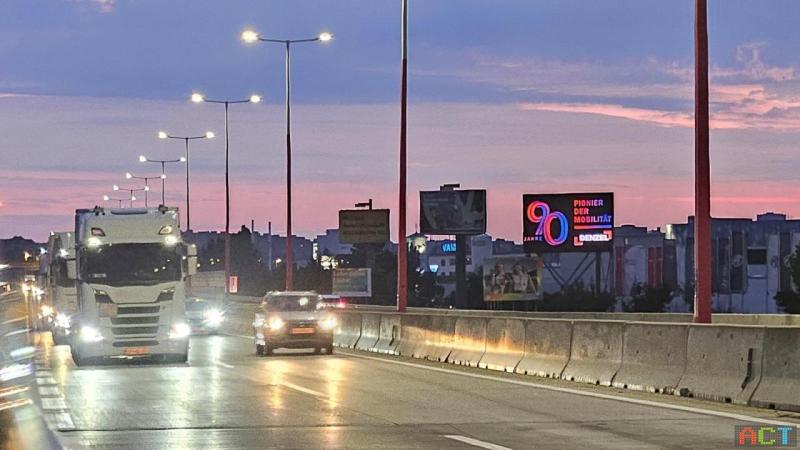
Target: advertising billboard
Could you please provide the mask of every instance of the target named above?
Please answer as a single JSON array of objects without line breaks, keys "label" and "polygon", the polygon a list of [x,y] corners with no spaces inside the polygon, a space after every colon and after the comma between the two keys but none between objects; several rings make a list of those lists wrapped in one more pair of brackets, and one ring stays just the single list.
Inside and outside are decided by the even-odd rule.
[{"label": "advertising billboard", "polygon": [[420,191],[420,230],[421,234],[440,235],[474,235],[486,233],[486,190],[452,190],[450,191]]},{"label": "advertising billboard", "polygon": [[389,240],[389,209],[376,209],[372,210],[339,210],[339,238],[340,242],[348,244],[365,244],[369,243],[382,244]]},{"label": "advertising billboard", "polygon": [[523,195],[523,245],[526,253],[569,252],[604,252],[613,250],[614,218],[613,193],[572,193],[568,194]]},{"label": "advertising billboard", "polygon": [[487,258],[484,263],[483,288],[485,302],[512,301],[530,301],[541,300],[543,293],[542,289],[543,261],[537,256],[513,255],[505,255],[501,257]]},{"label": "advertising billboard", "polygon": [[367,268],[337,268],[333,270],[332,279],[332,294],[347,297],[370,297],[372,294],[371,269]]}]

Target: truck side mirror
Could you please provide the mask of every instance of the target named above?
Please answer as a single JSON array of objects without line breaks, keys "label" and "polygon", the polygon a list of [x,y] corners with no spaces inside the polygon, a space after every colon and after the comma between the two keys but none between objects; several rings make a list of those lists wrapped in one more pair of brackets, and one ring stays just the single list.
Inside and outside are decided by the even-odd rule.
[{"label": "truck side mirror", "polygon": [[189,276],[196,274],[197,270],[197,249],[195,244],[189,244],[187,247],[187,266],[186,275]]},{"label": "truck side mirror", "polygon": [[67,259],[66,262],[67,274],[67,278],[70,280],[75,280],[77,277],[77,271],[76,260],[74,259]]}]

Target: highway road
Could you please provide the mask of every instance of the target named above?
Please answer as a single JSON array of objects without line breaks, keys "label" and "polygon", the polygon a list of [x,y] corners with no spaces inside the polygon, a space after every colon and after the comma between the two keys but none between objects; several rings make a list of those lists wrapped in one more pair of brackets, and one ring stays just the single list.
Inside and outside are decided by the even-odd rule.
[{"label": "highway road", "polygon": [[272,448],[379,449],[412,448],[450,449],[607,448],[728,448],[733,446],[734,426],[751,421],[753,414],[788,423],[798,418],[755,409],[644,393],[623,393],[613,389],[461,367],[368,353],[339,350],[333,355],[281,352],[271,357],[257,357],[250,337],[225,335],[192,337],[189,363],[184,365],[117,364],[76,368],[66,346],[53,346],[48,333],[34,334],[36,372],[29,387],[33,405],[0,413],[0,448],[47,448],[57,439],[65,448]]}]

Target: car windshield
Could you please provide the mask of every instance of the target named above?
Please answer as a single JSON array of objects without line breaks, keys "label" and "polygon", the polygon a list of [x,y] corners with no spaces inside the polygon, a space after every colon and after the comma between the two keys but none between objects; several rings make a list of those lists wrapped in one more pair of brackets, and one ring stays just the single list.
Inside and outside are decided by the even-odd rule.
[{"label": "car windshield", "polygon": [[181,258],[177,246],[167,247],[160,243],[146,244],[109,244],[94,248],[87,248],[82,250],[83,256],[81,263],[81,274],[84,281],[115,286],[152,284],[181,280]]},{"label": "car windshield", "polygon": [[186,302],[186,310],[189,311],[201,311],[205,309],[206,309],[207,304],[205,301],[199,300],[190,300]]},{"label": "car windshield", "polygon": [[280,295],[278,296],[268,296],[265,303],[264,308],[268,311],[276,312],[285,311],[314,311],[318,309],[319,297],[315,295]]}]

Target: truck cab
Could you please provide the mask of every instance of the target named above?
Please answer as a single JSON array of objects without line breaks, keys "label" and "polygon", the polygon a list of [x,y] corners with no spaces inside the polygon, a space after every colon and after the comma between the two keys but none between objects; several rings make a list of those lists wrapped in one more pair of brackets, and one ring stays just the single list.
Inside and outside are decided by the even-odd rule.
[{"label": "truck cab", "polygon": [[76,210],[76,282],[78,309],[72,340],[73,360],[80,365],[96,359],[109,357],[128,358],[148,357],[169,362],[186,362],[188,355],[188,342],[190,328],[186,321],[185,300],[185,279],[196,271],[196,248],[182,243],[177,208],[162,206],[158,208],[107,209],[99,207],[89,210]]}]

